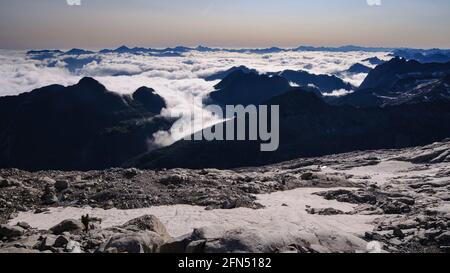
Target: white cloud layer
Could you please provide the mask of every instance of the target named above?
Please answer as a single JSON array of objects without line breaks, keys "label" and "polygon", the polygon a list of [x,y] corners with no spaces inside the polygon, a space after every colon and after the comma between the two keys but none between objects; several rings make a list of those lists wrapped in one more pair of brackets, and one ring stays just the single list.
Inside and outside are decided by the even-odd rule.
[{"label": "white cloud layer", "polygon": [[81,0],[66,0],[67,5],[72,6],[80,6],[81,4]]},{"label": "white cloud layer", "polygon": [[366,0],[368,5],[371,6],[381,6],[382,4],[382,0]]},{"label": "white cloud layer", "polygon": [[340,90],[335,90],[330,93],[324,93],[323,96],[334,97],[340,97],[345,96],[349,94],[353,93],[353,91],[351,91],[343,89],[338,89]]},{"label": "white cloud layer", "polygon": [[[169,115],[180,113],[181,118],[169,132],[159,132],[156,137],[156,143],[163,145],[168,145],[186,135],[186,129],[190,129],[190,112],[202,112],[209,126],[221,120],[202,109],[202,100],[211,91],[217,82],[207,82],[202,78],[216,72],[225,70],[235,66],[244,65],[262,72],[274,72],[288,69],[297,70],[303,70],[317,74],[334,74],[357,87],[365,79],[366,74],[357,74],[341,73],[352,65],[370,57],[376,56],[385,60],[386,53],[347,52],[349,53],[329,52],[284,52],[264,55],[223,52],[190,52],[181,57],[158,57],[145,55],[123,54],[98,54],[84,55],[75,60],[75,65],[69,70],[67,56],[43,61],[39,61],[27,59],[24,52],[0,50],[0,96],[17,94],[30,91],[36,88],[52,84],[72,85],[84,76],[94,77],[110,90],[126,94],[132,93],[141,86],[147,86],[153,88],[167,101],[168,107],[162,114]],[[201,129],[204,125],[195,123],[195,129]]]}]

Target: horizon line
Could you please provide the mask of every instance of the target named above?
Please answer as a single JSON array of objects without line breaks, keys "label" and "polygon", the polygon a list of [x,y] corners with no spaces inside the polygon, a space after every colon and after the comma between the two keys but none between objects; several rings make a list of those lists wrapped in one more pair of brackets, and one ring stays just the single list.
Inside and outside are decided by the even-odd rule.
[{"label": "horizon line", "polygon": [[301,47],[308,47],[317,49],[324,48],[330,48],[335,49],[349,47],[356,47],[368,49],[384,49],[388,50],[403,49],[430,50],[436,49],[443,50],[450,50],[450,47],[446,48],[438,47],[418,47],[410,46],[412,47],[398,46],[382,46],[384,45],[377,46],[354,44],[330,45],[317,45],[301,44],[297,46],[291,47],[293,46],[279,46],[275,45],[271,46],[253,47],[238,47],[240,46],[226,47],[217,45],[209,46],[203,44],[193,45],[179,44],[162,46],[162,47],[145,46],[141,46],[137,45],[131,46],[128,44],[122,44],[120,45],[101,47],[87,47],[77,46],[65,48],[61,47],[46,47],[24,48],[4,48],[0,47],[0,50],[69,50],[74,49],[97,50],[107,49],[114,50],[122,47],[126,47],[130,49],[138,48],[151,49],[156,49],[160,50],[181,47],[185,47],[191,49],[196,49],[202,47],[219,50],[224,49],[222,50],[232,49],[230,50],[261,49],[268,49],[275,48],[285,50],[292,50],[297,49]]}]

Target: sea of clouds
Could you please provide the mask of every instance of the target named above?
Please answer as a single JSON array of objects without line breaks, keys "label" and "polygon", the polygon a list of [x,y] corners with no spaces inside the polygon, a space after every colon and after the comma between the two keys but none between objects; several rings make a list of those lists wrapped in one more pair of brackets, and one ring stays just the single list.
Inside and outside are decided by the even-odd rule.
[{"label": "sea of clouds", "polygon": [[[361,60],[376,56],[382,59],[387,59],[387,53],[349,52],[295,52],[291,51],[269,54],[235,53],[229,52],[203,52],[193,51],[185,53],[180,57],[160,57],[147,55],[110,53],[106,54],[97,53],[77,56],[59,56],[51,59],[39,60],[33,60],[27,57],[25,51],[0,50],[0,96],[15,95],[51,84],[71,85],[76,83],[84,76],[93,77],[112,91],[124,94],[129,94],[142,86],[151,87],[166,100],[168,107],[162,111],[162,115],[180,117],[169,132],[158,132],[152,141],[159,145],[168,145],[186,136],[193,126],[197,130],[221,121],[221,117],[215,116],[203,109],[202,101],[214,88],[218,81],[205,82],[204,77],[237,66],[243,65],[257,70],[261,73],[282,71],[287,69],[302,70],[317,74],[334,74],[357,87],[364,79],[367,74],[351,74],[343,72],[356,63],[373,66]],[[203,114],[201,122],[196,121],[192,124],[191,116],[193,112]],[[68,59],[79,61],[76,67],[67,66]],[[341,89],[331,94],[338,96],[345,95]]]}]

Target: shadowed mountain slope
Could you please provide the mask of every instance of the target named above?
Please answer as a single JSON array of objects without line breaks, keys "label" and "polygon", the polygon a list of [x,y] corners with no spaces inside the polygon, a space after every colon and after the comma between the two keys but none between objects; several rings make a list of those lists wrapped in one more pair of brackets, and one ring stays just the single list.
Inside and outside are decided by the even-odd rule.
[{"label": "shadowed mountain slope", "polygon": [[136,156],[148,150],[148,141],[154,132],[169,128],[173,122],[159,116],[160,111],[165,105],[164,100],[156,94],[151,89],[141,88],[131,96],[123,96],[109,91],[102,85],[91,78],[83,78],[78,84],[67,87],[56,85],[47,86],[21,95],[0,98],[0,168],[14,167],[29,170],[53,169],[64,170],[75,170],[100,169],[118,166],[131,157]]},{"label": "shadowed mountain slope", "polygon": [[257,166],[304,157],[311,157],[360,150],[399,148],[427,144],[450,136],[450,104],[443,101],[396,106],[381,108],[366,108],[360,109],[348,106],[332,106],[327,104],[310,92],[297,88],[269,100],[264,104],[280,106],[280,130],[279,149],[274,152],[260,152],[260,141],[194,141],[182,140],[168,147],[154,151],[128,162],[126,166],[135,166],[141,168],[232,168],[246,166]]}]

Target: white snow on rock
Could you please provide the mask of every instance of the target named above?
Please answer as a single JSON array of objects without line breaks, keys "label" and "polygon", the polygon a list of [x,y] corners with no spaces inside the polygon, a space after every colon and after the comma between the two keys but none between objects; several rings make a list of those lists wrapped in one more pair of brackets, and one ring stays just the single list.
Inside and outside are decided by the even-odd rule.
[{"label": "white snow on rock", "polygon": [[328,168],[324,171],[327,173],[341,173],[349,175],[354,175],[356,178],[369,176],[371,181],[378,184],[382,184],[386,183],[395,178],[401,175],[405,172],[410,171],[416,166],[413,163],[400,161],[383,161],[376,165],[365,166],[353,168],[349,170],[341,171],[335,170],[331,168]]},{"label": "white snow on rock", "polygon": [[166,226],[170,234],[175,237],[191,233],[195,228],[210,227],[216,229],[220,227],[222,231],[240,228],[256,230],[261,234],[272,234],[277,240],[285,238],[290,241],[294,236],[311,237],[311,241],[323,241],[325,237],[338,243],[343,241],[359,245],[364,248],[367,243],[358,238],[374,228],[372,222],[376,216],[354,215],[335,215],[331,216],[311,215],[305,211],[307,205],[316,208],[327,208],[332,207],[345,212],[353,210],[354,205],[335,201],[329,201],[312,193],[325,190],[308,188],[262,195],[258,195],[258,201],[266,208],[257,210],[245,208],[240,208],[229,210],[206,210],[202,207],[185,205],[161,206],[141,209],[123,210],[113,209],[109,210],[95,209],[89,207],[81,208],[70,207],[62,208],[51,208],[48,213],[38,214],[31,212],[21,212],[17,218],[10,221],[10,225],[23,221],[28,223],[33,227],[41,229],[47,229],[66,219],[78,219],[85,214],[103,219],[101,227],[105,228],[120,225],[130,220],[146,214],[152,214],[159,218]]}]

